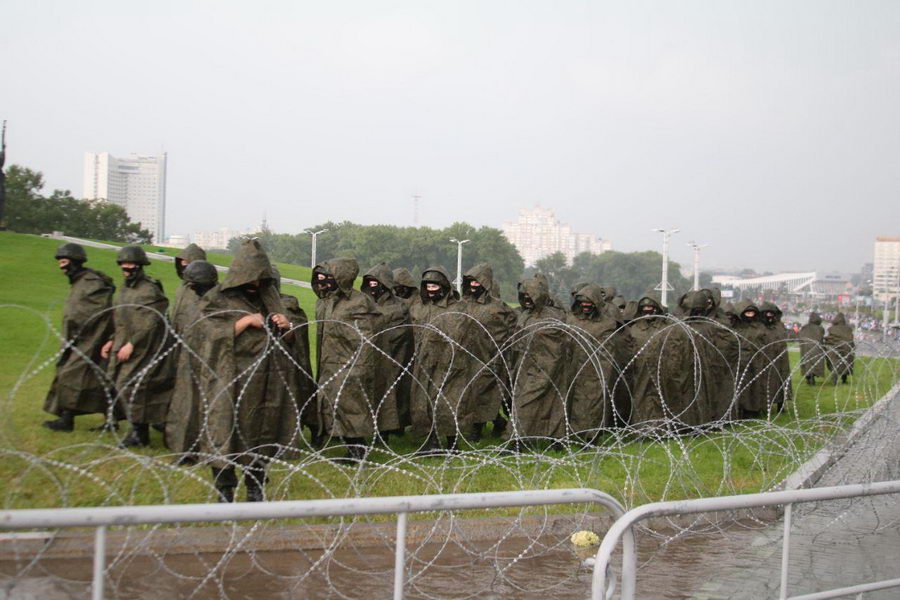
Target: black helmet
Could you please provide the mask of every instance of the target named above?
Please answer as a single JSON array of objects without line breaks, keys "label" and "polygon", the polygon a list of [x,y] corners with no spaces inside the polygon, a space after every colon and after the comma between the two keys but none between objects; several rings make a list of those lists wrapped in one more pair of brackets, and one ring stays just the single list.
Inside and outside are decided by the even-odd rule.
[{"label": "black helmet", "polygon": [[82,262],[82,263],[87,261],[87,257],[84,248],[80,245],[76,243],[66,243],[58,247],[55,256],[56,259],[66,258],[75,261]]},{"label": "black helmet", "polygon": [[213,285],[217,283],[218,279],[218,272],[214,265],[207,261],[203,260],[194,260],[184,269],[184,280],[190,283],[195,283],[203,285]]},{"label": "black helmet", "polygon": [[120,264],[126,262],[134,263],[140,265],[149,265],[150,263],[144,250],[139,246],[125,246],[120,249],[117,255],[117,263]]}]

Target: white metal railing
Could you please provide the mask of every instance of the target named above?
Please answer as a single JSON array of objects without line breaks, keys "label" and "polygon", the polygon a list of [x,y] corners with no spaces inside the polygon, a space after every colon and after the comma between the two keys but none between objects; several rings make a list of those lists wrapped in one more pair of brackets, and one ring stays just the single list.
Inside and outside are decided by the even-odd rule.
[{"label": "white metal railing", "polygon": [[[105,577],[106,527],[150,524],[196,522],[245,521],[381,514],[397,514],[394,585],[394,600],[403,600],[405,582],[407,513],[422,512],[587,503],[599,504],[611,511],[618,521],[626,514],[621,504],[611,496],[598,490],[577,488],[553,490],[531,490],[503,492],[290,501],[251,503],[170,505],[45,509],[21,509],[0,511],[0,529],[50,529],[70,527],[95,527],[92,598],[98,600],[103,598]],[[636,569],[636,549],[631,529],[620,534],[623,541],[622,572],[633,573]],[[592,600],[606,600],[611,598],[615,584],[615,577],[597,577],[595,564]],[[622,591],[633,595],[633,578],[623,582]],[[603,581],[603,587],[597,587],[596,581]],[[611,586],[604,595],[607,580]]]},{"label": "white metal railing", "polygon": [[[593,577],[593,590],[607,588],[608,570],[612,555],[620,540],[629,540],[633,547],[633,526],[639,522],[649,518],[763,507],[785,505],[780,600],[823,600],[900,586],[900,579],[886,580],[791,597],[787,596],[787,586],[790,551],[790,534],[793,504],[800,503],[900,493],[900,481],[881,482],[796,490],[652,503],[632,509],[614,523],[602,541],[597,554]],[[627,563],[623,559],[621,600],[633,600],[636,582],[636,560]],[[610,587],[615,588],[614,581]]]}]

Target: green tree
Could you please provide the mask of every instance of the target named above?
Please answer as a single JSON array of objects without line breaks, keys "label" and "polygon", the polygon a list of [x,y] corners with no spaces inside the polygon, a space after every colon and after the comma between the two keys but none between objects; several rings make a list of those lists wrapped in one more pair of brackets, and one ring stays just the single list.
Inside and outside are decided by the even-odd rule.
[{"label": "green tree", "polygon": [[151,234],[137,224],[131,222],[124,208],[107,202],[75,199],[68,190],[54,190],[48,198],[41,194],[44,184],[42,173],[16,165],[12,165],[6,170],[7,212],[7,224],[10,229],[19,232],[40,234],[59,230],[71,236],[137,243],[151,243]]}]

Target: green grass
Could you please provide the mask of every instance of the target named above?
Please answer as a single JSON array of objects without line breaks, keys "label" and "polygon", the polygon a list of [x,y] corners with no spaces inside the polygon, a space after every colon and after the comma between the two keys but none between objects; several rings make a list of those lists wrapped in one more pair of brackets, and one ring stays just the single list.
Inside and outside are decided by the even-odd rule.
[{"label": "green grass", "polygon": [[[408,436],[391,442],[391,452],[373,452],[372,460],[383,465],[358,471],[329,463],[313,452],[271,467],[270,498],[287,499],[398,495],[574,487],[588,487],[606,490],[630,505],[656,500],[759,491],[773,487],[830,438],[836,429],[845,427],[865,409],[879,399],[898,378],[898,360],[861,357],[851,386],[805,385],[799,377],[795,383],[796,397],[789,410],[764,427],[760,423],[737,424],[723,432],[659,442],[607,439],[597,451],[574,454],[548,449],[531,455],[501,456],[491,451],[493,439],[487,439],[476,446],[481,452],[464,458],[407,460],[404,456],[417,446]],[[212,500],[206,467],[174,468],[157,432],[152,432],[152,447],[135,453],[114,450],[115,436],[86,431],[101,421],[100,415],[78,417],[75,433],[53,433],[41,427],[43,400],[53,375],[52,357],[58,344],[47,325],[57,328],[68,285],[52,257],[58,241],[27,235],[0,233],[0,306],[0,337],[4,360],[0,364],[0,452],[6,455],[0,462],[0,497],[7,508],[199,502]],[[88,248],[89,264],[120,280],[113,251]],[[179,283],[171,263],[153,262],[146,271],[162,280],[171,299]],[[296,295],[309,315],[313,315],[314,295],[308,290],[285,285],[285,292]],[[285,266],[281,273],[291,278],[302,267]],[[225,265],[230,256],[213,254],[212,261]],[[339,449],[328,449],[325,455],[336,455]]]}]

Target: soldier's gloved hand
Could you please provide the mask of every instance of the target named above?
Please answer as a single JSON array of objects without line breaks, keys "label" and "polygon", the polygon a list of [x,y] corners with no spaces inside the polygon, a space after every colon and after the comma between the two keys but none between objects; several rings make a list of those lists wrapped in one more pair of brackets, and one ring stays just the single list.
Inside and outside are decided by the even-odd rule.
[{"label": "soldier's gloved hand", "polygon": [[134,347],[132,343],[128,342],[119,349],[116,355],[119,361],[123,362],[127,362],[130,358],[133,352]]},{"label": "soldier's gloved hand", "polygon": [[102,347],[100,353],[102,358],[106,359],[110,357],[109,356],[113,346],[113,341],[109,339]]}]

